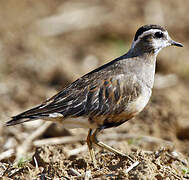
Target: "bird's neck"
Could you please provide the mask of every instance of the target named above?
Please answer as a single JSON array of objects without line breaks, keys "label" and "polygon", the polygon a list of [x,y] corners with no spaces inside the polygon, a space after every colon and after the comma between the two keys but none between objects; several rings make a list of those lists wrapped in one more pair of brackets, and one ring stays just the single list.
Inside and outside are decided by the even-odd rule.
[{"label": "bird's neck", "polygon": [[157,53],[154,53],[154,51],[149,51],[145,50],[143,51],[136,48],[131,48],[127,53],[125,56],[128,58],[138,57],[137,59],[142,61],[147,64],[154,64],[156,63],[156,59]]},{"label": "bird's neck", "polygon": [[[126,69],[126,71],[131,71],[138,76],[138,78],[142,81],[150,88],[152,88],[154,83],[154,79],[156,62],[156,54],[147,52],[141,52],[137,54],[136,51],[131,48],[128,52],[129,53],[125,54],[122,62],[122,66],[124,66],[124,64],[126,64],[129,69]],[[129,61],[126,59],[130,59]],[[124,61],[125,58],[125,62]]]},{"label": "bird's neck", "polygon": [[160,51],[158,50],[157,52],[156,50],[152,44],[153,43],[151,43],[147,41],[148,42],[139,42],[137,43],[133,42],[131,47],[129,51],[128,50],[128,54],[132,57],[141,56],[147,56],[156,57],[158,52]]}]

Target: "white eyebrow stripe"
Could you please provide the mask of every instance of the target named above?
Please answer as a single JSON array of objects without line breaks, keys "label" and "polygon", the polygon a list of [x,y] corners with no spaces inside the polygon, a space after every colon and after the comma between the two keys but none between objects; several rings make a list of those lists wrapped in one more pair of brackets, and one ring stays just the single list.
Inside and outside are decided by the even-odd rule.
[{"label": "white eyebrow stripe", "polygon": [[132,42],[132,44],[131,48],[134,48],[136,44],[140,41],[141,38],[147,35],[156,33],[157,32],[163,32],[163,33],[168,35],[169,34],[165,31],[163,31],[159,29],[151,29],[149,30],[144,32],[140,35],[138,36],[137,40]]}]

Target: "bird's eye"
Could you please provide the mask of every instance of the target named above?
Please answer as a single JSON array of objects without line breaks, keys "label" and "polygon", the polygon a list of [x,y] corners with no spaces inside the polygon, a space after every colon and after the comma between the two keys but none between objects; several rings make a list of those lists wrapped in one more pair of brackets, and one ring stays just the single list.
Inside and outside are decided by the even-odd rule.
[{"label": "bird's eye", "polygon": [[162,32],[157,32],[154,34],[156,38],[162,38],[164,36]]}]

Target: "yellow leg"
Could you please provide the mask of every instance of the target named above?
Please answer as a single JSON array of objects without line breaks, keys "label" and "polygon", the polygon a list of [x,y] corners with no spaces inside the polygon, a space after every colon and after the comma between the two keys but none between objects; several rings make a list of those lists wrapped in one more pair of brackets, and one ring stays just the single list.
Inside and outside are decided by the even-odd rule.
[{"label": "yellow leg", "polygon": [[91,142],[102,148],[106,149],[111,152],[121,156],[125,157],[131,161],[132,162],[134,162],[134,160],[127,155],[122,153],[122,152],[119,151],[109,146],[98,140],[96,136],[97,136],[97,135],[100,131],[100,129],[96,129],[94,133],[90,136],[90,142]]},{"label": "yellow leg", "polygon": [[89,129],[87,139],[87,143],[90,155],[92,161],[95,168],[97,167],[96,158],[95,160],[95,155],[92,143],[94,142],[91,141],[92,129]]}]

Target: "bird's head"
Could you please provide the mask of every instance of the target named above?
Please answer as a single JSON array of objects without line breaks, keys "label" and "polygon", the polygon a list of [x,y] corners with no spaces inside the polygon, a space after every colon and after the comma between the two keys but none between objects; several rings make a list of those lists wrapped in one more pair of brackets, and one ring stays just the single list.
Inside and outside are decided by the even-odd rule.
[{"label": "bird's head", "polygon": [[138,29],[135,35],[131,48],[134,52],[146,53],[152,53],[156,55],[157,55],[160,50],[165,47],[173,45],[174,46],[183,47],[183,45],[171,39],[167,31],[162,27],[158,25],[144,25]]}]

